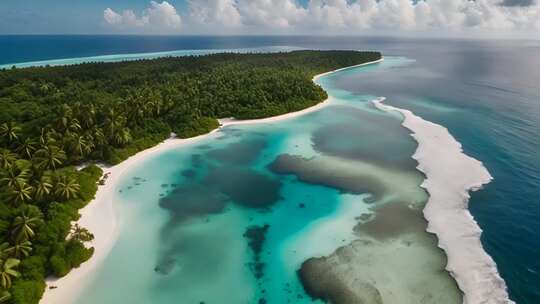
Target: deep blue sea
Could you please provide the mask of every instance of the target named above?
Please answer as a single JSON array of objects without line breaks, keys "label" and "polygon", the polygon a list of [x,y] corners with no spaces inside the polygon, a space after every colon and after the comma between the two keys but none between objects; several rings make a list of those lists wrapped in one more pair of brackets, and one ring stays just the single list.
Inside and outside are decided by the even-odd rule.
[{"label": "deep blue sea", "polygon": [[[233,49],[287,47],[295,48],[380,50],[387,56],[395,56],[409,60],[407,65],[397,65],[373,71],[367,78],[364,73],[354,73],[333,84],[335,90],[343,90],[359,96],[385,96],[388,104],[411,110],[426,119],[447,127],[452,135],[462,144],[465,152],[484,163],[495,179],[481,191],[474,193],[470,201],[470,211],[483,230],[482,241],[485,249],[497,263],[501,275],[508,285],[510,296],[516,303],[531,304],[540,303],[540,72],[540,41],[492,41],[388,38],[332,37],[206,37],[99,36],[0,36],[0,66],[24,62],[106,55],[190,50]],[[332,197],[336,193],[325,193],[321,189],[321,196]],[[366,134],[365,141],[373,140]],[[294,187],[287,190],[294,194]]]}]

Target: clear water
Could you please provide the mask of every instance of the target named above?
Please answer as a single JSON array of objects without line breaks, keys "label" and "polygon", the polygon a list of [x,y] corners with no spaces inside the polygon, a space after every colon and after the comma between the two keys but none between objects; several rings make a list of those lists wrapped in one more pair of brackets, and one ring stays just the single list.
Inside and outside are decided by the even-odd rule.
[{"label": "clear water", "polygon": [[[363,250],[354,255],[349,262],[341,262],[334,268],[338,272],[359,264],[363,268],[354,279],[367,282],[359,288],[376,288],[385,301],[417,304],[422,299],[431,303],[459,303],[461,296],[449,274],[444,271],[445,257],[437,247],[435,238],[425,232],[425,221],[420,213],[427,196],[419,186],[423,178],[415,169],[416,163],[410,158],[417,146],[400,125],[400,117],[375,110],[370,103],[371,96],[359,96],[334,88],[337,75],[321,78],[321,83],[334,98],[330,106],[304,116],[274,123],[252,125],[230,126],[198,142],[155,155],[126,174],[118,188],[116,207],[120,222],[120,237],[92,283],[86,287],[76,303],[257,303],[310,303],[314,302],[304,291],[297,274],[302,263],[309,258],[332,254],[336,249],[362,245]],[[359,68],[342,73],[352,75],[367,73],[371,70],[401,66],[408,63],[401,58],[390,58],[380,67]],[[265,239],[255,246],[246,235],[251,232]],[[357,225],[363,214],[366,225]],[[375,214],[376,220],[368,221],[369,214]],[[403,212],[410,213],[407,217],[397,216]],[[349,274],[337,273],[345,278]]]},{"label": "clear water", "polygon": [[[0,41],[0,64],[105,55],[186,50],[248,48],[287,45],[297,47],[323,49],[367,49],[380,50],[387,56],[403,56],[410,59],[407,65],[372,69],[370,75],[350,73],[333,79],[334,87],[361,97],[367,94],[387,97],[387,103],[412,110],[424,118],[446,126],[455,138],[463,144],[466,153],[482,161],[496,179],[483,190],[474,194],[470,202],[470,211],[483,230],[482,241],[485,249],[496,261],[501,275],[507,283],[511,298],[518,303],[540,304],[540,236],[540,208],[537,197],[540,197],[540,104],[540,70],[535,68],[540,65],[540,41],[490,41],[360,37],[195,37],[81,36],[1,36]],[[290,134],[289,149],[300,143],[302,155],[310,155],[310,139],[298,134]],[[156,208],[150,213],[159,224],[167,215],[166,210]],[[330,225],[332,216],[318,219],[315,223]],[[131,229],[141,229],[137,236],[151,233],[136,225]],[[150,253],[147,260],[150,268],[156,265]],[[152,195],[155,202],[144,205],[152,209],[159,198]],[[151,246],[137,246],[134,255],[143,249]],[[127,214],[132,209],[127,208],[123,214]],[[138,264],[134,271],[144,266]],[[345,211],[337,208],[335,212]]]}]

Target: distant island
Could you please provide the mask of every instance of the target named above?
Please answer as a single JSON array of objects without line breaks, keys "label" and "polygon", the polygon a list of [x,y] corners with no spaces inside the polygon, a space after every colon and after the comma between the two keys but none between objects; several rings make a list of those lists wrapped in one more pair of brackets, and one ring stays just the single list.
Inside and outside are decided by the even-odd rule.
[{"label": "distant island", "polygon": [[315,75],[342,68],[379,60],[383,56],[377,52],[337,51],[296,51],[285,53],[259,54],[236,54],[230,53],[112,63],[90,63],[68,66],[0,70],[0,204],[0,265],[2,278],[0,286],[0,303],[37,304],[45,288],[45,277],[50,276],[62,277],[92,256],[94,248],[88,248],[83,244],[93,238],[91,232],[71,223],[79,218],[78,210],[86,205],[95,195],[98,183],[103,183],[102,170],[93,164],[79,171],[74,166],[87,162],[101,162],[116,164],[141,151],[155,145],[169,137],[171,133],[184,138],[207,133],[219,126],[218,118],[256,119],[302,110],[326,100],[328,94],[311,80]]}]

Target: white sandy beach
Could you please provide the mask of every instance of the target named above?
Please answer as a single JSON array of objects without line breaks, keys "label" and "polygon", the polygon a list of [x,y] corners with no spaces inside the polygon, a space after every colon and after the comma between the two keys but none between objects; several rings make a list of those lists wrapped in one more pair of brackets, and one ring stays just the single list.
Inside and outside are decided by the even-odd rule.
[{"label": "white sandy beach", "polygon": [[427,176],[422,185],[429,193],[429,198],[423,213],[428,222],[428,231],[437,235],[439,241],[439,245],[446,253],[448,260],[446,268],[456,280],[459,287],[464,293],[463,304],[492,304],[513,303],[509,298],[504,280],[500,277],[495,262],[483,249],[480,239],[482,231],[468,210],[469,191],[475,191],[491,181],[492,177],[480,161],[468,156],[463,152],[461,144],[451,135],[445,127],[425,120],[410,111],[383,104],[384,97],[374,101],[375,106],[384,111],[397,111],[404,116],[403,126],[412,131],[412,136],[418,143],[418,147],[413,157],[419,164],[417,168]]},{"label": "white sandy beach", "polygon": [[[228,125],[243,124],[266,123],[275,122],[296,117],[319,110],[330,103],[331,98],[312,107],[299,111],[262,119],[246,120],[236,120],[232,118],[219,120],[221,127],[207,134],[187,139],[170,138],[152,148],[140,152],[117,165],[110,167],[102,167],[104,174],[109,174],[104,185],[100,185],[95,197],[87,206],[80,210],[81,217],[77,223],[82,227],[87,228],[94,236],[94,240],[88,244],[94,247],[94,253],[92,257],[78,268],[74,269],[67,275],[61,278],[47,278],[47,286],[40,303],[45,304],[67,304],[72,303],[92,278],[95,271],[107,256],[114,245],[118,235],[116,214],[114,213],[113,202],[116,187],[122,176],[126,172],[136,164],[142,162],[151,155],[198,141]],[[347,69],[378,63],[385,59],[381,58],[380,60],[361,64],[336,70],[318,75],[313,78],[313,82],[323,76]],[[52,285],[56,288],[51,289]]]}]

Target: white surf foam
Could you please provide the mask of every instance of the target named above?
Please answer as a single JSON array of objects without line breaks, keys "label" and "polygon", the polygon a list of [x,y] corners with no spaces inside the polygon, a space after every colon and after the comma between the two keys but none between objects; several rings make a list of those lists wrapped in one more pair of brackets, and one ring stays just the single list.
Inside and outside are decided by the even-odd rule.
[{"label": "white surf foam", "polygon": [[397,111],[404,116],[403,126],[412,131],[412,136],[418,143],[418,147],[413,157],[419,162],[418,169],[425,174],[426,178],[422,185],[428,192],[430,196],[424,210],[424,215],[428,222],[428,231],[438,236],[439,246],[446,252],[448,259],[446,268],[455,279],[464,294],[463,304],[487,304],[514,303],[509,298],[505,282],[499,275],[495,262],[483,249],[480,239],[482,231],[468,210],[469,191],[476,191],[493,179],[481,162],[464,154],[461,144],[455,140],[445,127],[425,120],[409,111],[383,104],[384,98],[380,98],[372,102],[379,109],[385,111]]}]

